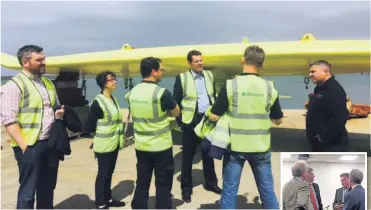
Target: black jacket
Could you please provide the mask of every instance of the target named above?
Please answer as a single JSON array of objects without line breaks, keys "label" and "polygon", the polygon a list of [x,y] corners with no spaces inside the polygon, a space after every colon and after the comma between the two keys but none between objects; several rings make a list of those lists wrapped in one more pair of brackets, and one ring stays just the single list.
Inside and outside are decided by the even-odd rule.
[{"label": "black jacket", "polygon": [[[332,77],[322,84],[317,86],[314,90],[314,94],[310,96],[306,118],[306,134],[308,139],[315,144],[320,144],[322,148],[327,149],[339,145],[346,145],[348,142],[348,134],[345,126],[347,122],[349,114],[346,105],[346,93],[338,81],[337,81]],[[321,141],[317,140],[316,135],[319,135]]]},{"label": "black jacket", "polygon": [[344,204],[344,210],[365,210],[365,197],[366,199],[365,189],[360,185],[354,187],[346,194]]},{"label": "black jacket", "polygon": [[64,161],[64,155],[71,155],[71,150],[68,135],[66,128],[74,132],[82,132],[82,124],[80,119],[77,114],[71,107],[65,106],[65,111],[64,115],[63,120],[56,120],[52,125],[48,142],[48,146],[51,150],[50,153],[49,166],[55,167],[58,166],[58,160]]},{"label": "black jacket", "polygon": [[320,193],[319,186],[317,183],[312,183],[314,191],[315,191],[316,197],[318,202],[319,208],[318,210],[323,210],[323,206]]}]

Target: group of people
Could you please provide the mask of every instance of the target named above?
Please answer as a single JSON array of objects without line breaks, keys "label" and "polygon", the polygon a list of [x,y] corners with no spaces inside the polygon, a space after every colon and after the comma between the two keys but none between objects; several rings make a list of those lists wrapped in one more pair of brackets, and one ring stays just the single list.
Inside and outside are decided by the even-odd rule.
[{"label": "group of people", "polygon": [[[188,53],[187,60],[190,68],[176,77],[173,93],[157,84],[162,78],[165,72],[160,58],[150,57],[141,59],[140,70],[143,80],[125,95],[125,99],[128,103],[134,124],[135,146],[137,161],[137,181],[133,199],[131,204],[132,208],[147,208],[148,194],[153,171],[155,175],[156,195],[156,208],[172,208],[171,193],[173,180],[174,164],[172,147],[173,143],[169,118],[174,116],[183,132],[183,151],[181,173],[182,199],[188,203],[192,201],[192,162],[198,144],[206,142],[195,133],[195,127],[204,119],[206,110],[210,110],[208,121],[216,123],[222,116],[228,116],[230,143],[227,150],[223,152],[223,189],[218,187],[213,158],[210,154],[210,149],[202,148],[202,159],[205,182],[205,189],[221,195],[220,204],[221,208],[235,208],[241,175],[245,160],[250,163],[264,208],[278,209],[279,205],[275,193],[271,166],[270,139],[270,128],[271,122],[277,125],[281,124],[283,115],[274,83],[260,77],[259,72],[265,62],[265,51],[258,46],[248,46],[241,59],[242,73],[235,78],[227,80],[217,96],[213,72],[204,69],[201,51],[193,50]],[[55,119],[64,119],[65,107],[60,105],[54,84],[43,75],[45,71],[45,56],[41,47],[33,45],[27,45],[19,49],[17,56],[23,70],[2,87],[2,122],[8,132],[18,165],[20,177],[20,187],[18,193],[17,208],[33,208],[36,193],[38,208],[53,208],[53,192],[56,185],[58,165],[51,167],[47,160],[50,153],[46,146],[50,135],[50,128]],[[125,147],[124,129],[118,99],[111,94],[117,87],[116,75],[112,72],[106,71],[98,74],[95,80],[102,91],[95,97],[90,106],[85,132],[94,133],[93,149],[98,160],[98,172],[95,185],[96,207],[105,209],[111,206],[124,207],[125,203],[112,198],[111,183],[119,151]],[[318,84],[309,105],[307,117],[307,135],[315,151],[343,151],[347,136],[345,128],[346,118],[346,98],[345,93],[337,81],[331,75],[331,65],[322,59],[309,64],[309,74],[313,81]],[[344,104],[339,104],[344,95]]]},{"label": "group of people", "polygon": [[[292,168],[292,174],[293,178],[291,180],[284,184],[282,191],[282,202],[283,210],[294,210],[298,209],[307,210],[323,210],[324,208],[322,203],[319,185],[314,182],[314,173],[313,168],[309,167],[308,163],[302,160],[300,160],[295,162]],[[340,174],[340,178],[342,187],[336,190],[334,200],[332,206],[333,210],[365,210],[365,190],[361,184],[363,180],[363,174],[361,170],[357,169],[352,169],[349,174],[348,172]]]}]

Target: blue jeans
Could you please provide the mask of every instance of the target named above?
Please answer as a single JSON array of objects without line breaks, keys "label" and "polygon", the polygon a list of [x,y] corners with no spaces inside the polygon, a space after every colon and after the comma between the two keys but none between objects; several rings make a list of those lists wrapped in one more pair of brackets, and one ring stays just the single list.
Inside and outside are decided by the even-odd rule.
[{"label": "blue jeans", "polygon": [[239,188],[240,180],[242,171],[245,161],[248,161],[252,169],[259,193],[262,201],[262,205],[264,209],[279,209],[278,201],[274,191],[274,185],[271,167],[271,155],[270,151],[262,153],[240,154],[236,153],[226,154],[223,160],[223,190],[220,202],[220,209],[236,209],[236,200]]}]

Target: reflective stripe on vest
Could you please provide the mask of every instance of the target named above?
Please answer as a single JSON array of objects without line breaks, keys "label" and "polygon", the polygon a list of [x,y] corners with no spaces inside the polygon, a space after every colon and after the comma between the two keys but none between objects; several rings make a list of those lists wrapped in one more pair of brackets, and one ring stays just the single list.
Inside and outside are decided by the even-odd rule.
[{"label": "reflective stripe on vest", "polygon": [[134,124],[135,146],[137,150],[153,152],[166,150],[172,146],[172,139],[170,125],[166,112],[162,111],[161,106],[161,98],[165,90],[156,84],[143,82],[134,87],[125,97],[129,105]]},{"label": "reflective stripe on vest", "polygon": [[[19,73],[10,80],[15,82],[19,88],[21,92],[21,99],[17,116],[22,135],[28,146],[29,145],[34,145],[38,139],[41,132],[43,116],[43,112],[44,108],[43,99],[42,95],[40,91],[35,85],[30,78],[29,78],[23,73]],[[50,80],[45,77],[41,77],[41,81],[42,81],[48,93],[49,98],[52,109],[55,105],[56,99],[56,92],[55,88],[53,84]],[[18,146],[15,140],[11,138],[11,146],[14,147]]]},{"label": "reflective stripe on vest", "polygon": [[228,115],[224,114],[226,115],[221,116],[217,122],[215,128],[210,132],[206,135],[206,139],[208,139],[211,143],[211,144],[220,148],[227,149],[228,146],[230,142],[230,139]]},{"label": "reflective stripe on vest", "polygon": [[270,133],[271,123],[269,117],[270,108],[276,99],[278,94],[271,81],[267,81],[257,76],[242,76],[231,80],[227,80],[227,92],[229,103],[230,128],[231,138],[231,147],[232,151],[241,152],[264,152],[270,149]]},{"label": "reflective stripe on vest", "polygon": [[122,121],[122,115],[120,110],[118,101],[116,97],[113,97],[115,101],[116,105],[114,103],[111,99],[109,99],[102,94],[98,94],[94,100],[97,101],[99,105],[102,110],[104,115],[102,119],[98,119],[96,131],[93,142],[94,142],[93,146],[93,150],[98,153],[104,153],[111,152],[118,148],[118,144],[123,149],[124,141],[124,133]]},{"label": "reflective stripe on vest", "polygon": [[[180,77],[183,93],[183,98],[181,102],[182,108],[182,119],[183,123],[189,124],[192,120],[195,113],[197,103],[198,95],[194,79],[192,73],[189,71],[183,73],[182,74],[181,72]],[[203,70],[205,82],[207,93],[213,105],[215,103],[213,82],[214,80],[213,75],[211,71]]]}]

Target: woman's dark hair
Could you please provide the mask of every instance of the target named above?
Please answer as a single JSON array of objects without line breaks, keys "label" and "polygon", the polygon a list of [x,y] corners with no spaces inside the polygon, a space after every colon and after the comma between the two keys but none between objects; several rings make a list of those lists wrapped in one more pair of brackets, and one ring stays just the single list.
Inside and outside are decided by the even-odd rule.
[{"label": "woman's dark hair", "polygon": [[102,92],[107,81],[107,76],[110,75],[115,78],[116,78],[116,77],[115,73],[114,73],[110,71],[104,71],[100,73],[96,76],[96,79],[97,85],[101,88]]}]

